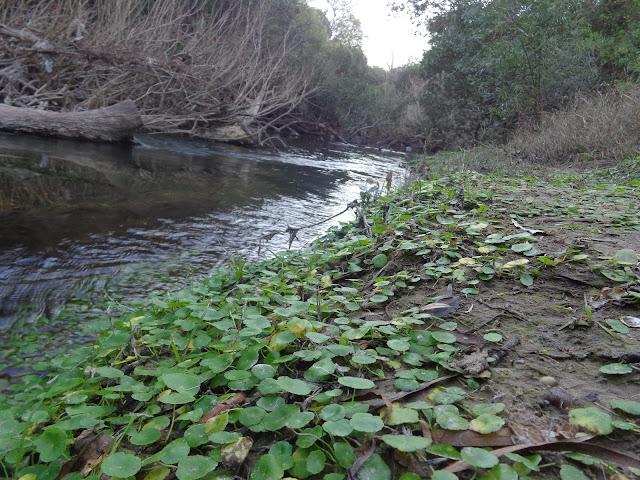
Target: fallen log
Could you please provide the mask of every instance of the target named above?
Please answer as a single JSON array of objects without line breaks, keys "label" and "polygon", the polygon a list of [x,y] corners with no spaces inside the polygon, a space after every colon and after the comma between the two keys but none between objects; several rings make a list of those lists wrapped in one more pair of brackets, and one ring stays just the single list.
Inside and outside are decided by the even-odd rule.
[{"label": "fallen log", "polygon": [[108,107],[104,107],[93,110],[77,112],[58,112],[44,111],[5,105],[0,104],[0,130],[5,131],[32,134],[44,136],[61,137],[106,142],[131,141],[136,130],[144,124],[134,101],[129,99]]}]

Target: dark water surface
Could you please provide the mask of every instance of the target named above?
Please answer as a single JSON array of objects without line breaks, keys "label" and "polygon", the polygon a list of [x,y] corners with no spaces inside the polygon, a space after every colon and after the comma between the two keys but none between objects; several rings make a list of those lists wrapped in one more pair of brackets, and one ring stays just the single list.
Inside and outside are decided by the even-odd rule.
[{"label": "dark water surface", "polygon": [[[311,224],[338,213],[360,195],[360,185],[371,179],[382,184],[388,171],[394,172],[394,183],[403,181],[405,156],[394,153],[335,144],[303,144],[280,152],[153,137],[141,137],[142,146],[106,145],[5,134],[0,134],[0,331],[17,331],[41,317],[54,317],[68,299],[91,292],[96,295],[108,289],[117,289],[123,296],[145,296],[150,289],[183,285],[195,276],[206,274],[214,267],[226,265],[235,254],[251,261],[270,254],[264,247],[258,252],[258,243],[264,235]],[[328,223],[301,231],[292,248],[303,248],[330,226],[354,218],[351,210]],[[288,248],[288,234],[277,232],[265,245],[274,252]]]}]

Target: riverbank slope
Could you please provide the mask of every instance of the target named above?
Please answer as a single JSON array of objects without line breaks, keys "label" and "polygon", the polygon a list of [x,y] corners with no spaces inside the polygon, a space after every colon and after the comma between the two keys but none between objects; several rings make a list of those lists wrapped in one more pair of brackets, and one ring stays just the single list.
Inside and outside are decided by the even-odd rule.
[{"label": "riverbank slope", "polygon": [[245,264],[239,261],[184,290],[150,298],[146,304],[103,320],[104,334],[90,347],[73,351],[37,366],[49,374],[25,376],[2,398],[1,453],[7,477],[75,480],[82,475],[190,480],[202,478],[354,478],[364,479],[465,478],[476,470],[492,478],[578,478],[603,469],[629,476],[640,473],[640,460],[633,455],[640,447],[638,364],[640,347],[638,324],[640,227],[637,159],[619,167],[595,172],[549,174],[547,178],[491,176],[471,171],[417,181],[408,188],[368,202],[361,221],[328,233],[309,252],[288,252],[261,263]]}]

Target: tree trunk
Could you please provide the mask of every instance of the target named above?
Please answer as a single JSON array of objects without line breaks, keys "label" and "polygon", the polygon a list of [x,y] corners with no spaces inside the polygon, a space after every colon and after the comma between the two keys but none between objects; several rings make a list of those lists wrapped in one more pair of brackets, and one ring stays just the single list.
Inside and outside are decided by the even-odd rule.
[{"label": "tree trunk", "polygon": [[10,106],[0,104],[0,130],[47,136],[71,138],[107,142],[117,142],[131,140],[136,129],[143,125],[142,119],[134,102],[129,99],[108,107],[104,107],[93,110],[78,112],[50,112]]}]

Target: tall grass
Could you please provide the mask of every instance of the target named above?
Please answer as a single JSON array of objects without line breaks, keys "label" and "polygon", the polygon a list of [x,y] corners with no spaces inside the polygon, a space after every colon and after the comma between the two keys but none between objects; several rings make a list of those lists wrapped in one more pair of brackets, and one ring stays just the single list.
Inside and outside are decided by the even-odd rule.
[{"label": "tall grass", "polygon": [[505,152],[512,156],[535,163],[553,165],[564,164],[583,165],[589,168],[611,165],[626,159],[640,155],[640,87],[636,85],[626,89],[616,89],[608,93],[577,97],[568,108],[545,116],[540,127],[536,129],[519,129],[506,146]]}]

